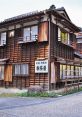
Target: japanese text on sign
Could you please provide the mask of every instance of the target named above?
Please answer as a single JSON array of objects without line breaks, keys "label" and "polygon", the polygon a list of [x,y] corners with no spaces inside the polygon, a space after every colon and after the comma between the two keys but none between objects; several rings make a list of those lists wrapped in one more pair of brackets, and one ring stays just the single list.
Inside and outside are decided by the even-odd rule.
[{"label": "japanese text on sign", "polygon": [[35,61],[35,73],[48,73],[48,60],[41,60],[43,61],[37,60],[39,61]]}]

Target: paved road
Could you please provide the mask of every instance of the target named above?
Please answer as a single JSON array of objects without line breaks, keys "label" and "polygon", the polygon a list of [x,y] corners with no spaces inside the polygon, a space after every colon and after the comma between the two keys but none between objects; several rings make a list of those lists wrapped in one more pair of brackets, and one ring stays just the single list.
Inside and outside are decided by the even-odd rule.
[{"label": "paved road", "polygon": [[0,98],[0,117],[82,117],[82,92],[68,96],[61,97],[57,98]]}]

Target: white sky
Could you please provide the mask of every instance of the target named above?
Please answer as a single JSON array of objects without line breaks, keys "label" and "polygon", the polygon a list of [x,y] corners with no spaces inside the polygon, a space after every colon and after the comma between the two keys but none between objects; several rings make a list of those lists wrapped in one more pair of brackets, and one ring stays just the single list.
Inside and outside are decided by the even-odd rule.
[{"label": "white sky", "polygon": [[0,0],[0,21],[4,21],[2,20],[15,16],[19,15],[33,11],[39,10],[43,10],[48,9],[53,3],[56,7],[57,8],[61,7],[63,6],[66,10],[68,14],[68,15],[73,23],[80,27],[82,27],[82,0]]}]

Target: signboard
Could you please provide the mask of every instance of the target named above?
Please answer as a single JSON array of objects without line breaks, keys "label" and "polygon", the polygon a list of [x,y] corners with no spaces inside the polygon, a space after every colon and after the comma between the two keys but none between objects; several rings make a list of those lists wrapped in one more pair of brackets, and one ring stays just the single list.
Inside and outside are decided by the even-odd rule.
[{"label": "signboard", "polygon": [[38,60],[36,61],[35,62],[35,73],[48,73],[48,60]]}]

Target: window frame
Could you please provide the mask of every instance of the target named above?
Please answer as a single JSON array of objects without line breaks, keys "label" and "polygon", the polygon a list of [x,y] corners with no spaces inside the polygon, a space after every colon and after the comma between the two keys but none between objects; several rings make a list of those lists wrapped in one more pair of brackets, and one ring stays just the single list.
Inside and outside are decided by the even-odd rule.
[{"label": "window frame", "polygon": [[[31,25],[33,26],[28,26],[23,28],[23,40],[24,42],[35,41],[38,39],[38,30],[38,25]],[[25,36],[27,37],[25,39],[24,33],[24,29],[29,29],[30,30],[29,35],[29,37]],[[33,35],[32,34],[32,29],[33,27],[37,27],[37,31],[36,32],[37,34]],[[34,40],[33,38],[32,40],[32,36],[35,36]]]},{"label": "window frame", "polygon": [[[4,65],[0,65],[1,71],[0,69],[0,73],[2,76],[0,76],[0,80],[4,80],[5,73],[4,75],[5,71],[5,66]],[[2,74],[3,71],[3,75]],[[3,67],[3,70],[2,69]]]},{"label": "window frame", "polygon": [[8,35],[9,38],[11,38],[15,37],[15,30],[9,30]]},{"label": "window frame", "polygon": [[[19,64],[14,64],[14,66],[13,69],[14,67],[13,72],[13,76],[29,76],[29,64],[21,63]],[[22,70],[21,72],[22,68],[22,65],[27,65],[27,73],[26,74],[22,74]],[[15,69],[16,71],[15,66],[18,65],[20,69],[19,72],[19,74],[16,74],[15,71]],[[26,71],[23,72],[25,73]],[[23,69],[25,70],[25,68]]]},{"label": "window frame", "polygon": [[[2,46],[6,45],[7,36],[7,32],[6,31],[4,32],[0,32],[0,46]],[[4,38],[2,38],[2,34],[5,34],[5,41]],[[1,41],[3,41],[4,39],[5,43]]]},{"label": "window frame", "polygon": [[[70,35],[69,32],[66,31],[66,30],[62,29],[62,28],[58,27],[58,41],[62,42],[63,44],[70,45],[70,36],[69,35]],[[63,37],[62,37],[62,34],[63,34]],[[64,38],[63,38],[64,37]]]}]

